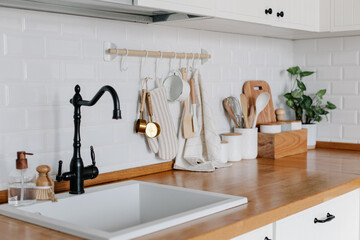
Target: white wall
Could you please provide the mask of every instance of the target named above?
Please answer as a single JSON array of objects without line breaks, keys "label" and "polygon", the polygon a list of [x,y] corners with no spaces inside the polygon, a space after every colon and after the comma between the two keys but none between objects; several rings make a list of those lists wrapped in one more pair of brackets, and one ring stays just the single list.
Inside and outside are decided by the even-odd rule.
[{"label": "white wall", "polygon": [[317,73],[307,78],[307,85],[311,92],[315,93],[319,89],[323,88],[327,89],[326,97],[338,107],[330,113],[329,121],[325,120],[319,124],[318,131],[318,140],[338,142],[360,143],[360,97],[359,92],[360,70],[359,62],[360,40],[360,36],[344,37],[319,39],[301,40],[294,41],[294,63],[299,65],[306,70],[312,70]]},{"label": "white wall", "polygon": [[[293,41],[217,33],[159,26],[136,24],[116,21],[0,8],[0,189],[6,188],[7,174],[15,165],[16,151],[25,150],[36,154],[28,158],[30,167],[34,168],[40,164],[49,164],[56,172],[58,159],[64,160],[64,171],[68,170],[68,165],[72,156],[73,130],[73,106],[68,102],[74,93],[74,84],[80,84],[82,97],[87,100],[93,97],[99,88],[106,84],[112,85],[117,91],[120,99],[123,119],[118,121],[112,120],[112,99],[106,95],[93,107],[82,107],[81,135],[82,139],[82,155],[85,165],[90,164],[89,146],[94,145],[98,165],[101,172],[106,172],[161,162],[147,149],[143,136],[133,133],[134,122],[137,118],[137,103],[140,84],[139,76],[140,58],[127,57],[128,71],[121,73],[118,60],[111,62],[103,62],[103,40],[115,42],[119,48],[199,52],[201,48],[207,49],[212,55],[212,59],[202,67],[204,81],[212,99],[214,116],[219,133],[230,130],[229,121],[225,116],[221,100],[230,95],[239,96],[244,81],[261,79],[269,82],[272,88],[275,107],[279,107],[279,95],[285,91],[289,76],[282,71],[293,64]],[[178,122],[180,107],[179,103],[170,104],[175,123]],[[154,75],[154,61],[150,59],[144,74]],[[169,60],[162,60],[161,71],[165,76],[169,70]]]}]

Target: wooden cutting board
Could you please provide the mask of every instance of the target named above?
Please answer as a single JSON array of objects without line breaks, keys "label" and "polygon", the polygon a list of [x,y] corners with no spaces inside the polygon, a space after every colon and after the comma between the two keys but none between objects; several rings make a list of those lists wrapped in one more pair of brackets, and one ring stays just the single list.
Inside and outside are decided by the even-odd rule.
[{"label": "wooden cutting board", "polygon": [[272,98],[270,87],[266,81],[248,81],[244,83],[243,88],[243,92],[246,96],[247,97],[249,106],[253,105],[255,107],[256,99],[260,94],[264,92],[268,92],[270,95],[270,99],[268,104],[263,111],[259,114],[256,126],[266,123],[276,122],[276,118]]}]

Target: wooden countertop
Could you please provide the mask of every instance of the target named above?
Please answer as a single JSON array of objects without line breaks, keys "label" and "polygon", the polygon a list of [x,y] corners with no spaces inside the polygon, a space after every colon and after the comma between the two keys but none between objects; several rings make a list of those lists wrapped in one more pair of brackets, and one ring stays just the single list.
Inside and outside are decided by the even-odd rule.
[{"label": "wooden countertop", "polygon": [[[301,154],[274,160],[267,159],[245,160],[235,163],[229,168],[218,169],[212,173],[204,173],[181,171],[170,171],[134,178],[137,180],[165,184],[247,197],[249,202],[247,204],[214,214],[138,238],[139,239],[224,239],[231,238],[260,227],[328,200],[360,187],[360,152],[356,151],[320,149]],[[0,215],[0,225],[1,239],[80,239],[72,236],[6,217]]]}]

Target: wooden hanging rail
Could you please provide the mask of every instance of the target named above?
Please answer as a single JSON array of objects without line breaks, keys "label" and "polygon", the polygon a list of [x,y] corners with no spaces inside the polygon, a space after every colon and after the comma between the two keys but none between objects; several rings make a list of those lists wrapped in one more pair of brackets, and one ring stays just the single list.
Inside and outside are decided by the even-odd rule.
[{"label": "wooden hanging rail", "polygon": [[111,48],[107,50],[108,55],[109,54],[125,55],[132,56],[137,56],[146,57],[144,56],[153,57],[174,58],[179,58],[179,59],[183,58],[190,59],[210,59],[212,55],[208,54],[190,53],[167,52],[157,51],[136,50],[119,49],[113,48]]}]

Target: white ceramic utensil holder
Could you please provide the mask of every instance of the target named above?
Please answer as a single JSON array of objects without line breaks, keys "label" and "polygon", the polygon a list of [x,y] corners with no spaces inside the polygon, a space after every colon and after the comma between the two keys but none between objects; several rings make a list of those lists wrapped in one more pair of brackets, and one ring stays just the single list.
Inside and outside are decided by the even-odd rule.
[{"label": "white ceramic utensil holder", "polygon": [[242,158],[242,134],[238,133],[224,133],[222,134],[221,135],[222,141],[227,141],[228,143],[228,161],[233,162],[240,161]]},{"label": "white ceramic utensil holder", "polygon": [[221,162],[226,163],[228,160],[228,141],[222,141],[221,144]]},{"label": "white ceramic utensil holder", "polygon": [[317,124],[302,124],[302,128],[305,129],[306,127],[307,131],[307,148],[310,149],[315,149],[316,145],[317,131]]},{"label": "white ceramic utensil holder", "polygon": [[254,159],[257,157],[258,153],[258,128],[236,128],[234,129],[235,133],[241,133],[242,135],[242,158],[245,159]]}]

